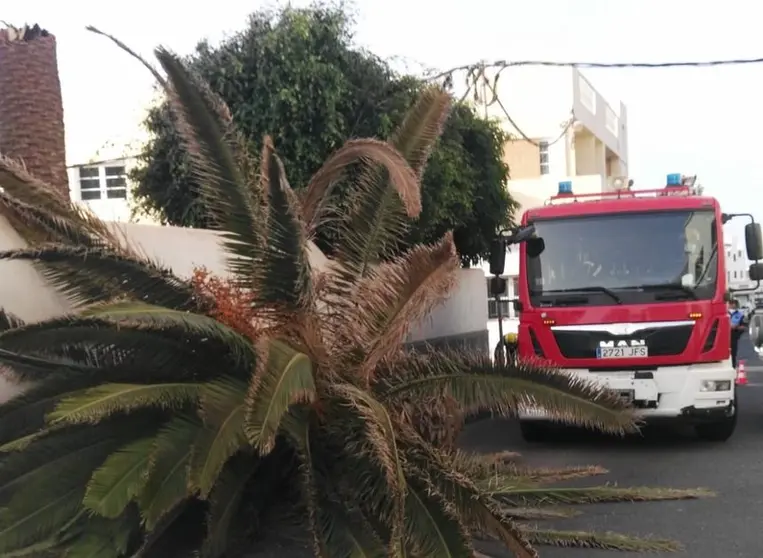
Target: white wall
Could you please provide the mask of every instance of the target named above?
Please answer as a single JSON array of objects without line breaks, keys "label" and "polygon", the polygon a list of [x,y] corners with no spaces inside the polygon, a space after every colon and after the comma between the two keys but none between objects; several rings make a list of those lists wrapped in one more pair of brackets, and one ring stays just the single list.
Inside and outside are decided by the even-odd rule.
[{"label": "white wall", "polygon": [[486,300],[487,292],[484,272],[480,269],[463,269],[458,272],[458,285],[449,299],[441,306],[437,308],[417,326],[412,329],[406,342],[412,342],[441,337],[446,337],[484,331],[488,320],[488,312]]}]

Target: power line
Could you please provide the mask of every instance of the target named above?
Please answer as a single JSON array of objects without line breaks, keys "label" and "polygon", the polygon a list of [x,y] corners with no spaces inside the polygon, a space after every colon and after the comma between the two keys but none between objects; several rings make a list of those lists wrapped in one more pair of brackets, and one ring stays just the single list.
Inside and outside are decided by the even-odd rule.
[{"label": "power line", "polygon": [[454,67],[448,70],[435,73],[426,78],[431,81],[446,78],[457,72],[472,71],[479,69],[496,68],[502,69],[512,67],[549,67],[615,69],[630,68],[643,69],[676,68],[680,67],[691,68],[743,65],[759,64],[763,63],[763,57],[757,58],[726,59],[703,61],[685,61],[650,63],[646,62],[622,62],[616,63],[584,62],[546,61],[539,60],[507,61],[503,60],[475,63]]}]

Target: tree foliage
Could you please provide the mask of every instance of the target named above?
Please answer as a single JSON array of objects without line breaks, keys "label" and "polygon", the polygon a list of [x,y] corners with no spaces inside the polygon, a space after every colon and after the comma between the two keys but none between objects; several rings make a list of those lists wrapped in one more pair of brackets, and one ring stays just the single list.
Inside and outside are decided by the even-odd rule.
[{"label": "tree foliage", "polygon": [[[419,79],[394,73],[385,61],[352,45],[351,19],[341,6],[316,5],[306,10],[287,8],[277,11],[259,11],[252,16],[246,29],[214,46],[202,42],[187,62],[227,104],[253,152],[259,152],[262,137],[270,133],[297,190],[314,174],[326,158],[349,139],[363,136],[384,139],[396,128],[424,85]],[[504,187],[509,172],[501,157],[506,137],[498,123],[480,119],[467,104],[457,102],[422,179],[422,210],[407,239],[409,243],[437,241],[446,231],[452,230],[463,264],[473,264],[489,253],[489,243],[496,231],[509,223],[515,206]],[[140,209],[161,215],[168,224],[207,228],[210,223],[205,206],[194,193],[192,170],[168,104],[153,107],[144,123],[152,135],[133,177],[137,185],[134,195]],[[318,238],[319,246],[330,252],[335,240],[324,231]],[[338,203],[345,201],[346,186],[335,189]]]},{"label": "tree foliage", "polygon": [[[249,156],[225,106],[170,53],[160,48],[156,54],[167,76],[166,86],[195,178],[196,195],[205,200],[227,256],[229,278],[212,277],[201,270],[191,279],[178,278],[111,233],[108,227],[49,191],[18,165],[0,160],[0,209],[32,247],[0,253],[0,259],[31,261],[78,307],[74,314],[28,325],[4,313],[0,322],[0,363],[28,386],[25,393],[0,406],[0,501],[0,552],[3,556],[110,557],[234,556],[234,541],[302,525],[315,557],[472,557],[474,537],[494,536],[519,558],[536,558],[535,544],[581,545],[590,548],[673,549],[672,542],[532,528],[524,522],[564,516],[568,512],[538,508],[540,504],[697,497],[703,492],[616,488],[548,489],[547,482],[601,473],[596,467],[537,472],[496,457],[473,456],[433,445],[416,409],[453,401],[462,416],[487,410],[511,417],[521,406],[540,405],[561,421],[611,432],[636,430],[631,409],[605,388],[544,367],[496,365],[486,358],[454,353],[413,353],[402,344],[408,329],[451,292],[459,265],[452,234],[392,256],[410,220],[422,211],[419,178],[449,111],[450,98],[439,89],[426,89],[388,142],[371,139],[349,141],[333,153],[297,196],[286,179],[285,169],[269,138],[264,141],[257,180],[251,180]],[[337,230],[334,258],[321,270],[311,261],[312,239],[325,226]],[[350,161],[361,165],[348,193],[349,209],[337,218],[330,193]]]}]

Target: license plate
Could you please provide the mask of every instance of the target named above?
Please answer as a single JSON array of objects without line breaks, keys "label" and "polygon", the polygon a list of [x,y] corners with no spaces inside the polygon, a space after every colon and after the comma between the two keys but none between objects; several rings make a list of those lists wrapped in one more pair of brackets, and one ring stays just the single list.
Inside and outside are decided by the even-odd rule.
[{"label": "license plate", "polygon": [[648,357],[648,348],[644,346],[638,347],[601,347],[597,348],[597,358],[603,359],[616,358],[644,358]]}]

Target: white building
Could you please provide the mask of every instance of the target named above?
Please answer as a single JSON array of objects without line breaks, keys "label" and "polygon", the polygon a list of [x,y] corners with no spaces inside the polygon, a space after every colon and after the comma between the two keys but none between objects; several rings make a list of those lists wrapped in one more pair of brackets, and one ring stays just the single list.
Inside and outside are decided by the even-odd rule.
[{"label": "white building", "polygon": [[[619,101],[615,109],[576,68],[516,67],[507,69],[501,74],[495,97],[484,93],[477,103],[477,109],[486,115],[499,119],[513,138],[504,147],[504,159],[509,166],[511,179],[506,186],[521,206],[517,218],[527,209],[542,205],[546,199],[556,194],[560,181],[571,181],[575,194],[614,191],[616,181],[628,181],[628,127],[626,106]],[[506,257],[505,275],[509,287],[500,302],[501,315],[505,317],[503,331],[516,331],[518,324],[511,300],[516,299],[519,262],[516,252]],[[498,308],[494,299],[488,297],[490,345],[494,347],[498,340]],[[485,275],[489,276],[489,265],[485,261],[482,266]]]},{"label": "white building", "polygon": [[71,199],[88,207],[97,216],[104,221],[129,222],[131,218],[129,173],[136,164],[136,158],[119,158],[115,159],[93,161],[68,167],[69,180]]}]

